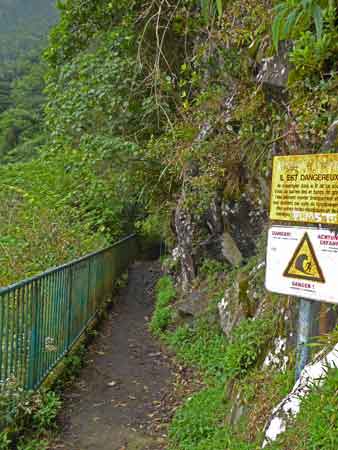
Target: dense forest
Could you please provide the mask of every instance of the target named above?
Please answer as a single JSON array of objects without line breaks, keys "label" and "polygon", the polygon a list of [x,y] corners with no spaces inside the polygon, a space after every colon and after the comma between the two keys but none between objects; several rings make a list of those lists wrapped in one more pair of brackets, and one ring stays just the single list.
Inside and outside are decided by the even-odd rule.
[{"label": "dense forest", "polygon": [[[134,230],[148,239],[164,238],[168,254],[163,263],[167,275],[159,285],[157,306],[151,324],[152,332],[177,354],[178,360],[197,368],[205,386],[178,409],[168,431],[170,450],[245,450],[261,448],[272,411],[293,387],[297,304],[286,297],[268,293],[264,287],[266,236],[272,156],[337,151],[338,21],[336,2],[329,0],[234,0],[230,2],[218,0],[65,0],[58,3],[60,19],[50,33],[48,44],[41,38],[56,18],[51,1],[0,1],[0,256],[0,282],[3,286],[104,246]],[[286,430],[265,442],[266,449],[335,450],[338,444],[337,409],[337,370],[329,370],[327,381],[308,396]],[[337,344],[333,323],[317,346]]]},{"label": "dense forest", "polygon": [[12,1],[1,0],[0,5],[0,163],[31,158],[44,141],[41,124],[44,99],[43,94],[45,66],[41,58],[41,53],[47,42],[47,30],[57,21],[57,11],[53,1],[22,1],[18,0]]},{"label": "dense forest", "polygon": [[33,49],[41,48],[41,40],[46,40],[46,36],[50,27],[57,20],[57,13],[54,0],[32,0],[28,1],[22,0],[1,0],[0,5],[0,62],[16,61],[18,57]]}]

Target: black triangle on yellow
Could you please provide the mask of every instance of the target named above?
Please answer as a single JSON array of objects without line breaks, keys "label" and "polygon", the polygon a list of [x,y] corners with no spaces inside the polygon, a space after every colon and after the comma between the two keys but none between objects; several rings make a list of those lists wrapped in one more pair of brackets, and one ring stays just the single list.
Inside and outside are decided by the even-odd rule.
[{"label": "black triangle on yellow", "polygon": [[296,249],[283,275],[286,277],[301,279],[318,282],[321,283],[325,283],[325,279],[317,258],[313,247],[309,237],[308,233],[305,233],[302,239]]}]

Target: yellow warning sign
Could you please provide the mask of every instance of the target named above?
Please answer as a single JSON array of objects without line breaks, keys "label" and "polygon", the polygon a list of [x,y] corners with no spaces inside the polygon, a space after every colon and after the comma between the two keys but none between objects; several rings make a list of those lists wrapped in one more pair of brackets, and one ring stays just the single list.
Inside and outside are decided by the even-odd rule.
[{"label": "yellow warning sign", "polygon": [[325,283],[325,279],[309,237],[308,233],[305,233],[302,239],[296,249],[283,275],[286,277],[295,278],[313,281],[323,283]]},{"label": "yellow warning sign", "polygon": [[314,154],[283,156],[276,156],[273,160],[273,171],[271,193],[270,218],[272,220],[278,221],[331,224],[338,224],[338,153],[330,154]]}]

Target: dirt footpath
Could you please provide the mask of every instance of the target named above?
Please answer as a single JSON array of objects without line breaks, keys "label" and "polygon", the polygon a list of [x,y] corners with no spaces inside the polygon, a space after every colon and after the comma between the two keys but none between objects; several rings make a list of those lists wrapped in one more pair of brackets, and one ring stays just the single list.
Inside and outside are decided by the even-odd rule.
[{"label": "dirt footpath", "polygon": [[158,263],[143,263],[137,263],[130,269],[128,285],[120,291],[117,304],[109,314],[109,319],[102,325],[98,336],[90,347],[87,357],[87,363],[76,383],[66,395],[62,420],[64,424],[64,431],[54,449],[82,450],[165,450],[165,428],[163,424],[166,419],[162,406],[170,395],[170,388],[173,381],[173,375],[168,357],[161,353],[159,346],[149,333],[148,326],[154,303],[153,290],[160,273]]}]

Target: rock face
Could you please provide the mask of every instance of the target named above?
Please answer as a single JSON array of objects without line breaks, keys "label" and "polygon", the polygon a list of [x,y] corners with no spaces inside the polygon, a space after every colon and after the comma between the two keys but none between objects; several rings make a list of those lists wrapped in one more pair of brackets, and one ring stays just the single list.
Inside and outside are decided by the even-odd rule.
[{"label": "rock face", "polygon": [[231,233],[224,233],[221,237],[222,254],[223,254],[225,260],[227,260],[230,264],[234,266],[238,266],[241,262],[243,258],[241,253],[235,241],[230,234]]},{"label": "rock face", "polygon": [[292,46],[291,42],[284,42],[280,44],[278,55],[271,57],[263,59],[261,67],[257,75],[256,79],[259,84],[263,84],[267,89],[270,89],[276,92],[281,92],[285,90],[287,86],[288,79],[290,67],[289,68],[288,54]]},{"label": "rock face", "polygon": [[263,60],[263,64],[261,69],[257,76],[257,81],[266,85],[276,88],[282,89],[286,88],[289,73],[287,61],[287,58],[284,53],[283,55],[270,57]]},{"label": "rock face", "polygon": [[181,283],[183,291],[187,291],[191,283],[196,276],[196,271],[195,262],[193,256],[193,244],[194,226],[192,221],[192,217],[188,210],[184,206],[184,196],[182,197],[175,211],[174,220],[175,229],[177,240],[176,254],[181,266]]},{"label": "rock face", "polygon": [[333,150],[338,151],[338,120],[335,120],[330,126],[327,133],[325,140],[321,148],[321,151],[326,151]]},{"label": "rock face", "polygon": [[246,285],[246,282],[240,283],[241,282],[237,279],[235,283],[229,288],[225,291],[224,298],[220,302],[218,306],[221,327],[226,337],[231,337],[232,332],[236,326],[240,323],[240,321],[248,317],[248,315],[245,307],[241,301],[241,296],[243,299],[243,285]]},{"label": "rock face", "polygon": [[[184,193],[179,201],[174,215],[175,221],[174,227],[177,239],[177,246],[174,252],[180,262],[181,274],[181,282],[184,292],[188,291],[192,282],[197,275],[200,264],[205,258],[227,263],[233,266],[240,266],[244,259],[253,255],[255,251],[255,243],[265,224],[266,214],[259,204],[255,205],[245,198],[241,198],[238,202],[230,204],[223,200],[217,209],[214,205],[218,200],[214,200],[213,204],[202,219],[197,219],[184,205]],[[201,233],[208,238],[201,239]]]},{"label": "rock face", "polygon": [[[175,254],[180,264],[180,278],[183,291],[187,292],[191,284],[198,274],[199,266],[205,258],[227,263],[232,266],[240,266],[244,259],[254,255],[257,237],[261,232],[266,222],[266,212],[260,199],[256,194],[251,197],[247,192],[243,193],[237,201],[230,201],[224,198],[222,189],[216,190],[210,205],[202,215],[196,215],[193,210],[187,207],[186,199],[193,191],[191,180],[199,174],[199,168],[191,162],[184,172],[185,181],[173,215],[173,229],[175,233],[177,242]],[[207,124],[200,134],[198,139],[204,139],[213,131]]]},{"label": "rock face", "polygon": [[193,291],[193,292],[186,294],[182,300],[178,301],[175,305],[180,315],[184,317],[188,316],[197,317],[203,314],[207,308],[208,304],[207,297],[205,293],[201,291]]}]

